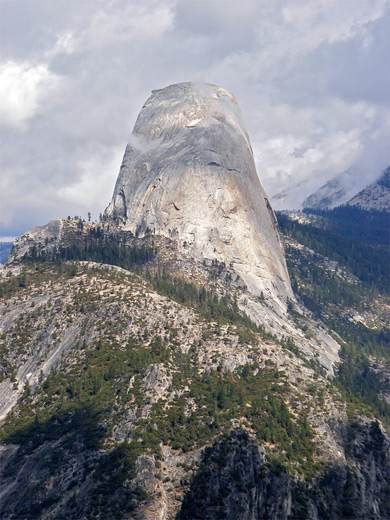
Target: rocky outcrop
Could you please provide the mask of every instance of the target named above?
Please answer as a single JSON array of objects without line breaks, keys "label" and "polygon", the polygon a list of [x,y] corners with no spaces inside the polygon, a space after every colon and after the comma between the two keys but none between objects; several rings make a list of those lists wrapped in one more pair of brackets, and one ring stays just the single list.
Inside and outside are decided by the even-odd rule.
[{"label": "rocky outcrop", "polygon": [[11,252],[6,263],[6,268],[19,266],[27,257],[35,260],[38,256],[52,254],[60,249],[83,240],[85,234],[91,230],[91,226],[81,221],[82,220],[67,219],[53,220],[42,226],[37,226],[29,229],[21,236],[16,238]]},{"label": "rocky outcrop", "polygon": [[288,515],[291,511],[291,483],[288,473],[280,469],[272,471],[266,461],[265,450],[253,440],[243,431],[238,431],[210,448],[206,449],[203,461],[190,489],[189,493],[185,496],[178,520],[190,519],[228,519],[238,518],[244,520],[266,518],[271,518],[277,520],[287,520]]},{"label": "rocky outcrop", "polygon": [[390,459],[389,455],[390,443],[377,422],[369,424],[360,424],[348,425],[343,440],[346,448],[347,462],[330,465],[310,484],[305,483],[292,479],[287,471],[276,462],[269,462],[266,457],[264,448],[242,431],[237,431],[205,451],[203,461],[188,493],[184,499],[178,520],[190,519],[202,519],[206,520],[239,518],[243,520],[257,520],[268,518],[275,520],[299,519],[316,520],[326,519],[331,520],[347,519],[384,520],[390,518],[389,495]]},{"label": "rocky outcrop", "polygon": [[10,255],[6,264],[9,267],[19,263],[24,256],[30,254],[32,249],[36,250],[38,252],[55,248],[61,244],[62,233],[63,229],[63,220],[53,220],[43,226],[39,226],[29,229],[21,236],[16,238]]},{"label": "rocky outcrop", "polygon": [[[126,150],[112,200],[105,213],[110,231],[122,229],[140,238],[148,234],[173,239],[180,254],[209,265],[216,263],[229,267],[238,285],[245,287],[254,295],[269,297],[285,311],[287,299],[294,299],[277,228],[277,221],[258,177],[249,140],[237,102],[231,92],[212,85],[183,83],[155,91],[140,112],[129,144]],[[6,267],[18,266],[25,255],[34,258],[59,250],[85,238],[90,226],[80,220],[62,219],[29,230],[16,240]]]},{"label": "rocky outcrop", "polygon": [[207,84],[181,83],[154,92],[141,110],[125,153],[111,203],[104,216],[123,219],[125,228],[140,236],[148,232],[176,239],[180,249],[188,255],[199,260],[215,260],[229,264],[244,281],[250,291],[257,295],[264,294],[282,302],[293,296],[278,234],[275,216],[257,175],[250,143],[236,99],[228,90]]}]

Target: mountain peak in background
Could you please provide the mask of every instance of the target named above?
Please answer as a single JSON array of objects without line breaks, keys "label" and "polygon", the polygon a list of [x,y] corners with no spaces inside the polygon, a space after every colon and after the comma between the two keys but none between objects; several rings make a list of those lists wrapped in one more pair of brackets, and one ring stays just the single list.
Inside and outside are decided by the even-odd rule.
[{"label": "mountain peak in background", "polygon": [[377,181],[369,185],[347,202],[347,206],[355,206],[361,209],[370,211],[371,210],[390,212],[390,167],[388,167]]},{"label": "mountain peak in background", "polygon": [[341,204],[345,203],[362,188],[364,187],[365,183],[363,179],[363,172],[359,169],[355,167],[352,167],[347,170],[335,176],[323,185],[317,190],[305,199],[302,203],[302,208],[331,209]]},{"label": "mountain peak in background", "polygon": [[390,168],[388,167],[377,180],[367,186],[363,180],[367,178],[360,169],[353,167],[334,177],[320,188],[305,199],[302,204],[302,208],[310,208],[319,210],[332,209],[343,204],[359,207],[366,210],[374,209],[379,211],[384,210],[390,211],[390,191],[389,184]]},{"label": "mountain peak in background", "polygon": [[251,146],[236,99],[228,90],[209,84],[181,83],[154,91],[141,110],[125,153],[112,200],[105,212],[105,217],[122,219],[126,229],[141,237],[148,232],[177,240],[178,247],[189,256],[199,260],[224,262],[232,267],[253,294],[263,293],[277,299],[293,298],[284,257],[277,230],[276,218],[258,178]]}]

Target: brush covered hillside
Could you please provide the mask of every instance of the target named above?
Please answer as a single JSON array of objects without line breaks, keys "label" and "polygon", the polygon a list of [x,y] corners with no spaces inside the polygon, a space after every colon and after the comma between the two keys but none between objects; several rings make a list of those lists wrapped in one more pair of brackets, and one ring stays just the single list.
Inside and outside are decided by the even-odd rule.
[{"label": "brush covered hillside", "polygon": [[386,285],[362,279],[351,261],[345,262],[333,242],[327,256],[305,240],[319,228],[299,224],[281,216],[280,223],[292,285],[299,300],[290,300],[287,311],[280,311],[268,296],[254,297],[228,265],[214,261],[197,262],[178,251],[174,240],[148,234],[139,239],[113,221],[89,224],[69,219],[61,222],[61,242],[56,241],[52,223],[41,236],[42,242],[12,256],[2,273],[1,400],[2,406],[0,504],[3,519],[218,519],[339,519],[346,518],[387,519],[389,515],[389,440],[386,432],[390,416],[388,383],[389,353],[386,313],[390,304]]}]

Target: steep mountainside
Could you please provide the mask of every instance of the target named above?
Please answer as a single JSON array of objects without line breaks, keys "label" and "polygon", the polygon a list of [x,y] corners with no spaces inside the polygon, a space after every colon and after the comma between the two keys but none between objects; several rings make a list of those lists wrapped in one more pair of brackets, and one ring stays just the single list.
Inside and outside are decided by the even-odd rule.
[{"label": "steep mountainside", "polygon": [[345,238],[335,235],[325,230],[319,230],[311,224],[304,224],[289,220],[285,215],[279,215],[283,241],[293,287],[298,297],[314,314],[339,335],[342,347],[340,354],[342,362],[338,370],[340,380],[352,399],[358,395],[375,408],[386,419],[390,412],[390,330],[388,326],[390,319],[390,292],[388,255],[376,247],[363,246],[351,239],[345,245]]},{"label": "steep mountainside", "polygon": [[383,173],[378,181],[368,186],[357,194],[357,195],[347,202],[347,206],[354,206],[369,211],[373,210],[390,212],[390,166]]},{"label": "steep mountainside", "polygon": [[347,201],[361,189],[363,181],[363,172],[356,168],[351,168],[334,177],[303,201],[301,206],[304,208],[329,209],[347,202]]},{"label": "steep mountainside", "polygon": [[[152,235],[141,238],[134,237],[132,233],[117,227],[114,223],[88,224],[78,221],[64,219],[60,221],[52,221],[46,226],[33,229],[15,242],[15,246],[7,265],[17,273],[26,265],[38,261],[60,262],[66,260],[82,260],[114,265],[127,269],[145,270],[165,279],[168,275],[184,277],[190,282],[207,285],[211,276],[218,276],[239,292],[231,295],[238,309],[240,308],[258,325],[268,332],[282,338],[286,334],[299,342],[301,350],[309,359],[315,357],[321,366],[332,374],[334,363],[338,361],[338,353],[339,345],[313,322],[308,319],[308,326],[314,331],[308,338],[286,318],[286,313],[274,300],[263,295],[260,300],[247,292],[241,280],[234,271],[223,263],[213,262],[197,262],[180,252],[175,241]],[[0,408],[0,413],[10,410],[24,386],[15,387],[8,381],[3,386],[8,384],[7,391],[0,385],[0,392],[7,394],[7,400],[3,397]],[[27,379],[27,374],[38,378],[39,352],[37,348],[33,356],[34,372],[29,364],[19,366],[19,378],[23,384]],[[49,370],[51,366],[51,353],[44,350],[44,359]],[[267,302],[267,306],[260,303]],[[224,294],[225,290],[219,293]]]},{"label": "steep mountainside", "polygon": [[7,520],[82,520],[259,519],[293,520],[390,519],[390,444],[388,433],[390,414],[389,293],[382,249],[336,235],[327,229],[280,216],[280,228],[294,292],[291,287],[276,221],[258,180],[247,135],[232,93],[210,85],[180,84],[155,92],[142,110],[125,156],[111,203],[101,222],[87,223],[67,218],[28,231],[17,240],[0,278],[0,518]]}]

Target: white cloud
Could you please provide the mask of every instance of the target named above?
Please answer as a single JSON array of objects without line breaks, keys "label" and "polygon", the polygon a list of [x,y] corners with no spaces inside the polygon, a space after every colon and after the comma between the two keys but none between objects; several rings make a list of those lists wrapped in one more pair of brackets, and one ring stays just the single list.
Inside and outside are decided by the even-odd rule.
[{"label": "white cloud", "polygon": [[66,54],[71,55],[76,49],[76,43],[72,32],[68,31],[57,36],[56,42],[45,54],[46,59],[49,60],[60,54]]},{"label": "white cloud", "polygon": [[[330,99],[324,101],[322,106],[312,105],[302,108],[285,104],[268,107],[252,116],[251,126],[255,129],[252,135],[253,145],[261,179],[270,197],[288,186],[300,185],[300,190],[294,193],[296,209],[309,193],[337,174],[364,159],[365,145],[372,138],[377,128],[382,128],[382,132],[376,138],[382,138],[384,113],[378,111],[373,105],[366,103],[349,103],[339,99]],[[369,174],[379,175],[381,167],[386,166],[386,157],[381,157],[383,162],[381,166],[373,162],[366,178],[371,179]]]},{"label": "white cloud", "polygon": [[[122,146],[112,148],[104,147],[96,144],[83,151],[84,156],[78,161],[77,168],[79,174],[77,179],[56,191],[55,196],[58,201],[69,208],[78,207],[85,215],[87,211],[91,211],[96,219],[98,214],[110,202],[116,179],[118,175],[120,166],[124,151]],[[107,192],[107,184],[113,188]]]},{"label": "white cloud", "polygon": [[52,57],[60,53],[69,54],[90,51],[96,52],[112,45],[117,46],[127,44],[140,44],[151,39],[157,39],[173,28],[173,21],[174,15],[170,4],[153,0],[144,3],[136,2],[118,2],[100,3],[99,8],[86,19],[82,19],[72,31],[67,31],[59,35],[53,48],[48,51],[47,56]]},{"label": "white cloud", "polygon": [[[7,194],[0,205],[0,235],[16,235],[21,234],[30,227],[43,224],[50,220],[77,215],[87,218],[87,212],[91,212],[93,219],[97,219],[99,215],[110,201],[123,154],[123,144],[115,148],[107,147],[95,143],[89,145],[86,149],[73,151],[78,158],[74,163],[71,156],[68,161],[63,157],[59,158],[57,168],[63,174],[63,181],[57,174],[49,175],[45,171],[40,176],[33,162],[27,166],[10,168],[2,171],[1,186],[1,192]],[[73,167],[76,173],[72,172]]]},{"label": "white cloud", "polygon": [[[344,42],[355,41],[358,46],[368,47],[372,40],[372,24],[385,15],[389,5],[388,0],[371,0],[365,1],[347,0],[297,1],[286,0],[279,2],[260,2],[256,15],[247,20],[248,24],[254,25],[255,29],[253,32],[255,40],[250,49],[240,49],[227,55],[217,66],[221,73],[234,69],[248,80],[266,84],[271,81],[276,83],[281,78],[288,83],[290,75],[301,74],[301,68],[305,69],[309,64],[304,61],[312,58],[313,54],[324,46],[331,47]],[[279,86],[275,83],[272,90]]]},{"label": "white cloud", "polygon": [[299,35],[300,46],[294,45],[293,52],[297,50],[301,52],[309,51],[313,47],[317,47],[323,43],[332,44],[353,39],[360,39],[365,46],[370,40],[369,24],[381,18],[388,4],[388,0],[371,0],[367,2],[352,0],[346,1],[328,0],[323,2],[302,1],[286,4],[282,10],[285,25],[281,29],[291,28],[295,35]]},{"label": "white cloud", "polygon": [[0,116],[3,126],[21,130],[25,130],[28,121],[44,108],[45,103],[60,87],[62,83],[61,78],[51,72],[46,64],[33,65],[28,63],[18,63],[9,61],[0,67]]}]

